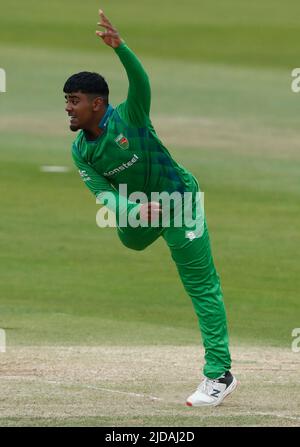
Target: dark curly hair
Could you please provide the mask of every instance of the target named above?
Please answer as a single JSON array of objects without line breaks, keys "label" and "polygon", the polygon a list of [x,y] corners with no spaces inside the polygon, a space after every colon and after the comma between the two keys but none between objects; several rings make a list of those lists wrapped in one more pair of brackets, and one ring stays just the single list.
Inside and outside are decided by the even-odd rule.
[{"label": "dark curly hair", "polygon": [[109,90],[108,85],[105,79],[99,74],[94,72],[89,72],[85,71],[74,74],[68,78],[64,85],[63,89],[64,93],[69,93],[80,92],[93,95],[94,96],[100,96],[104,98],[108,105]]}]

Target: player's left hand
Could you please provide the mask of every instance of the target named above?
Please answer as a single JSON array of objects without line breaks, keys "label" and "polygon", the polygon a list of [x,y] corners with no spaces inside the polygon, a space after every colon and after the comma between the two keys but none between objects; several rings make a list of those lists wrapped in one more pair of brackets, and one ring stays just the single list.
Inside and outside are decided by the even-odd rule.
[{"label": "player's left hand", "polygon": [[96,31],[96,35],[100,37],[104,42],[107,45],[113,48],[117,48],[123,41],[119,35],[119,34],[116,28],[115,28],[104,14],[104,13],[100,8],[99,13],[100,20],[101,21],[96,24],[106,29],[104,30],[106,31]]},{"label": "player's left hand", "polygon": [[143,221],[150,222],[154,222],[158,220],[162,212],[162,209],[160,203],[156,202],[149,202],[142,204],[140,210],[140,216]]}]

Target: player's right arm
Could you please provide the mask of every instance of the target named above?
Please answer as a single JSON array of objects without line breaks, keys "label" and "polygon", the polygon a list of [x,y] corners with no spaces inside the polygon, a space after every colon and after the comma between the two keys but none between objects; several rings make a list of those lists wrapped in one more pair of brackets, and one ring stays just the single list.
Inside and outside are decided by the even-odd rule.
[{"label": "player's right arm", "polygon": [[151,101],[151,91],[149,78],[141,62],[129,47],[125,43],[121,38],[116,28],[115,28],[104,14],[102,10],[99,11],[100,20],[99,25],[105,28],[105,31],[97,31],[96,33],[103,41],[107,45],[113,48],[118,56],[126,71],[128,79],[129,85],[127,100],[118,106],[118,110],[127,123],[128,122],[139,127],[143,127],[149,123],[150,119],[149,117]]}]

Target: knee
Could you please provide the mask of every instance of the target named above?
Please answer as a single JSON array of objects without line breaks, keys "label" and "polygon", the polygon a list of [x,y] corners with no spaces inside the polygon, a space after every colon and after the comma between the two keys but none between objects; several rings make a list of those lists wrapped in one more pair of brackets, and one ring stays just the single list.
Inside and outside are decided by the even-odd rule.
[{"label": "knee", "polygon": [[129,242],[127,241],[125,242],[121,240],[122,243],[125,247],[135,251],[140,251],[144,250],[147,246],[148,245],[137,245],[137,244],[133,242]]}]

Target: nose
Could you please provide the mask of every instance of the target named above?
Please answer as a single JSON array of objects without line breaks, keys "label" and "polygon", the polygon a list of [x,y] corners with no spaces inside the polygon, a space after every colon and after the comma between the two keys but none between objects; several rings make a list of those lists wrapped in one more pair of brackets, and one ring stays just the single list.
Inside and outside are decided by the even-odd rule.
[{"label": "nose", "polygon": [[70,103],[66,103],[65,110],[68,114],[69,113],[72,111],[72,107]]}]

